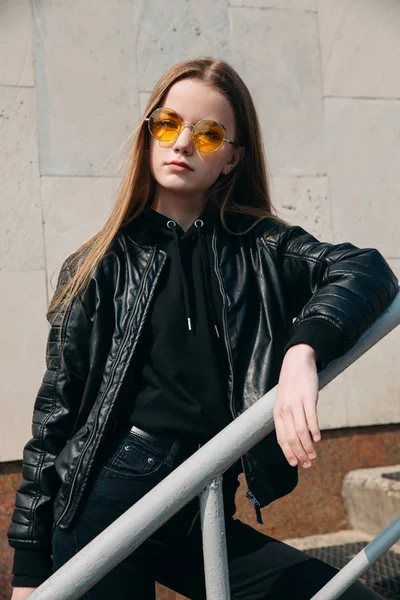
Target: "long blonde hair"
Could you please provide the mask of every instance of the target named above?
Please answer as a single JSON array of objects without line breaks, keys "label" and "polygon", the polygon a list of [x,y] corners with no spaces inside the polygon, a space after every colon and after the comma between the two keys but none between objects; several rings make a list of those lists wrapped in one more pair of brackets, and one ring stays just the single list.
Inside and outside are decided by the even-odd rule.
[{"label": "long blonde hair", "polygon": [[261,129],[250,92],[235,70],[225,61],[208,57],[199,57],[179,62],[171,67],[157,82],[147,104],[144,115],[134,132],[134,143],[124,166],[125,171],[114,206],[103,228],[76,250],[73,254],[82,257],[68,282],[63,286],[59,286],[50,303],[47,315],[66,311],[74,298],[83,291],[88,284],[93,272],[104,256],[118,232],[141,213],[150,202],[155,192],[156,183],[150,171],[149,158],[149,132],[143,124],[143,118],[159,107],[172,85],[182,79],[198,80],[219,90],[228,100],[233,108],[236,124],[236,142],[245,148],[245,154],[239,163],[228,175],[218,177],[208,191],[207,205],[219,208],[222,225],[229,231],[225,221],[225,211],[259,217],[247,230],[240,233],[246,233],[263,218],[272,218],[279,222],[283,222],[275,213],[271,201]]}]

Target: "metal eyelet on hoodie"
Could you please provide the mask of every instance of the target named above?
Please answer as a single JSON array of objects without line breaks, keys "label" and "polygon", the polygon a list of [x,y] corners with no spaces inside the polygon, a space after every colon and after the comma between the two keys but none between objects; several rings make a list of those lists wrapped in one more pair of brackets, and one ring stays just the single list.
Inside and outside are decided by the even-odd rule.
[{"label": "metal eyelet on hoodie", "polygon": [[174,228],[176,228],[176,224],[177,225],[175,221],[171,220],[170,219],[167,223],[167,227],[170,229],[172,229],[172,226],[171,228],[170,224],[173,225]]},{"label": "metal eyelet on hoodie", "polygon": [[195,227],[202,227],[204,226],[204,222],[200,219],[197,219],[194,223]]}]

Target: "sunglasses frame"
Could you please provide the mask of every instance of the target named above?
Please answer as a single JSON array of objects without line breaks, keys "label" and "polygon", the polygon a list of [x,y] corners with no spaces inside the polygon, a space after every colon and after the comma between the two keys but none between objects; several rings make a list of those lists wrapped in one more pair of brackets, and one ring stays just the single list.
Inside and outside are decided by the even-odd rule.
[{"label": "sunglasses frame", "polygon": [[175,136],[169,140],[163,141],[166,143],[172,142],[176,140],[182,132],[185,126],[191,127],[192,139],[193,143],[196,148],[201,152],[205,154],[211,154],[215,152],[221,148],[224,142],[237,146],[236,143],[223,137],[220,145],[216,149],[209,152],[202,150],[197,146],[193,137],[193,131],[196,126],[203,122],[210,122],[217,123],[221,128],[222,132],[224,132],[224,129],[221,123],[211,119],[202,119],[195,123],[194,125],[183,121],[176,111],[167,107],[159,107],[152,112],[149,117],[145,117],[143,121],[147,121],[148,125],[148,129],[150,134],[155,139],[161,142],[164,142],[158,138],[151,132],[150,125],[150,121],[155,112],[162,110],[167,110],[175,113],[179,120],[181,125],[179,130]]}]

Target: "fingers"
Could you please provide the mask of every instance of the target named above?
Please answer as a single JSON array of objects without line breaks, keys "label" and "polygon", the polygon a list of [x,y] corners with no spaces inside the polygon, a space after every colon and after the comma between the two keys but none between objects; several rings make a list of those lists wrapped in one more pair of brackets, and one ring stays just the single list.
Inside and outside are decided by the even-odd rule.
[{"label": "fingers", "polygon": [[304,405],[305,414],[309,430],[315,442],[320,441],[321,437],[321,434],[319,426],[317,410],[316,402],[312,400],[309,402],[305,402]]},{"label": "fingers", "polygon": [[293,410],[295,428],[294,435],[297,434],[301,447],[301,455],[296,454],[300,462],[305,466],[311,466],[311,464],[304,464],[316,458],[316,453],[310,434],[308,425],[303,407],[300,407]]},{"label": "fingers", "polygon": [[288,462],[294,467],[299,463],[305,468],[312,467],[312,462],[316,457],[316,451],[312,440],[318,441],[321,437],[319,427],[315,401],[311,401],[298,403],[294,406],[288,406],[284,408],[277,407],[274,411],[274,416],[277,439]]}]

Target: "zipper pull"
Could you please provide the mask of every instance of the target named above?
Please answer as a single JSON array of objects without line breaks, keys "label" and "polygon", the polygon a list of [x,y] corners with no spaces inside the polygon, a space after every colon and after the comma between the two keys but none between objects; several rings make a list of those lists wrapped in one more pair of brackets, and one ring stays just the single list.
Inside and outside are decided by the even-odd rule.
[{"label": "zipper pull", "polygon": [[257,522],[258,523],[262,525],[263,523],[261,511],[260,504],[252,492],[248,489],[246,493],[246,497],[249,499],[252,504],[256,514],[256,518]]}]

